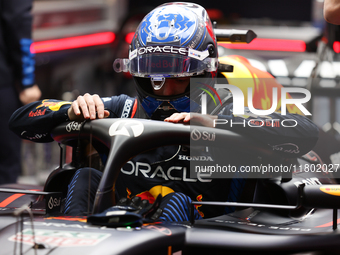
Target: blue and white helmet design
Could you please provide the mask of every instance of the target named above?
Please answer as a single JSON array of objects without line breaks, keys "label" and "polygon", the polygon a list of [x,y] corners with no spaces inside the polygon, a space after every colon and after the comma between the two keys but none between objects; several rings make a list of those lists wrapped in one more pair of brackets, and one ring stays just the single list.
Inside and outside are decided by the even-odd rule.
[{"label": "blue and white helmet design", "polygon": [[139,42],[143,45],[141,46],[146,46],[151,43],[174,43],[178,42],[179,45],[185,45],[194,34],[196,30],[197,25],[197,21],[195,18],[195,14],[191,12],[186,12],[184,16],[183,13],[182,8],[179,8],[175,5],[171,5],[169,6],[165,6],[158,8],[153,12],[146,16],[140,25],[138,30]]},{"label": "blue and white helmet design", "polygon": [[[130,72],[135,79],[137,86],[137,92],[144,108],[149,116],[166,100],[178,111],[189,108],[189,90],[184,94],[167,97],[162,97],[154,95],[153,90],[159,90],[164,84],[166,79],[179,77],[204,76],[214,77],[218,66],[217,46],[216,39],[210,19],[205,9],[201,6],[193,3],[177,2],[163,4],[159,6],[146,15],[138,27],[136,31],[130,46],[129,59],[116,59],[114,63],[114,69],[118,72]],[[145,109],[152,105],[152,109]],[[183,100],[184,96],[188,100]]]}]

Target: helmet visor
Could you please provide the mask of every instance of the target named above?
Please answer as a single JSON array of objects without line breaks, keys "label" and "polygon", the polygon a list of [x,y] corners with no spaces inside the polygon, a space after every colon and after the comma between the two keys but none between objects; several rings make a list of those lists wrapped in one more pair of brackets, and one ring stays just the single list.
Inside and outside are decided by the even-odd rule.
[{"label": "helmet visor", "polygon": [[162,75],[165,77],[190,76],[202,73],[206,68],[206,64],[202,61],[185,56],[171,55],[163,56],[165,55],[151,54],[140,56],[135,58],[130,61],[130,71],[132,75],[144,77],[149,77],[153,75]]},{"label": "helmet visor", "polygon": [[202,52],[196,50],[171,46],[158,46],[156,47],[141,47],[130,53],[130,59],[116,59],[114,63],[114,69],[118,72],[130,72],[133,76],[142,77],[151,77],[155,76],[172,77],[182,77],[199,75],[205,71],[210,72],[217,70],[217,62],[215,58],[208,58],[209,54],[207,50]]}]

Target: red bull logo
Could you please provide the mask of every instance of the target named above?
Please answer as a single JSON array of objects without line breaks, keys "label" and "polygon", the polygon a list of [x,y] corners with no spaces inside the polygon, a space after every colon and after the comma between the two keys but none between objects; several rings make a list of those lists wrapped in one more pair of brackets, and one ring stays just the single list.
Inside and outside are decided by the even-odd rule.
[{"label": "red bull logo", "polygon": [[38,110],[34,112],[32,110],[29,114],[28,117],[32,117],[41,116],[45,115],[46,110],[45,108],[42,112],[42,110]]},{"label": "red bull logo", "polygon": [[[144,191],[140,193],[134,196],[137,197],[139,197],[143,200],[147,200],[150,204],[154,203],[155,199],[155,197],[148,191]],[[133,193],[129,190],[131,189],[126,188],[127,196],[128,199],[132,199],[132,197],[135,197],[133,196],[131,194]]]},{"label": "red bull logo", "polygon": [[[136,197],[140,197],[143,200],[147,200],[152,204],[158,196],[160,193],[163,197],[170,193],[172,193],[175,191],[170,188],[166,186],[158,185],[153,187],[150,190],[144,191],[135,195]],[[127,188],[126,187],[127,194],[127,198],[130,199],[134,196],[132,196],[131,197],[132,192]]]},{"label": "red bull logo", "polygon": [[49,108],[49,109],[53,111],[57,111],[59,110],[61,106],[68,104],[71,104],[71,102],[63,101],[51,101],[47,99],[48,100],[43,100],[41,105],[37,106],[36,109],[43,107]]},{"label": "red bull logo", "polygon": [[149,203],[153,204],[155,200],[155,199],[152,194],[148,191],[143,191],[145,192],[142,192],[136,195],[136,197],[140,197],[143,200],[148,200],[149,202]]}]

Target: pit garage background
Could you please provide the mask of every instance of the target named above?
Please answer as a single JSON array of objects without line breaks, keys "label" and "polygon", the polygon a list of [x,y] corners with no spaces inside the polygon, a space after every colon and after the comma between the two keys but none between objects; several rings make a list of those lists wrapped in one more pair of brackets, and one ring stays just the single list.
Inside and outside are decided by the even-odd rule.
[{"label": "pit garage background", "polygon": [[[212,21],[216,21],[217,28],[238,29],[252,29],[258,36],[251,44],[233,45],[221,43],[219,49],[219,56],[238,54],[248,58],[252,65],[273,75],[283,86],[308,88],[311,92],[312,98],[306,106],[312,114],[312,120],[320,127],[323,143],[318,145],[318,149],[327,162],[340,163],[340,58],[340,30],[338,26],[327,24],[323,18],[323,0],[236,0],[226,0],[204,1],[195,1],[206,8]],[[42,98],[53,98],[73,101],[77,96],[86,92],[107,96],[124,93],[134,95],[133,81],[128,74],[115,74],[111,65],[116,57],[127,57],[129,43],[138,24],[145,14],[156,6],[167,1],[119,0],[34,0],[33,44],[31,50],[36,55],[36,80],[43,93]],[[23,183],[42,184],[49,173],[59,164],[59,147],[56,143],[38,144],[23,140],[23,172],[19,182]]]}]

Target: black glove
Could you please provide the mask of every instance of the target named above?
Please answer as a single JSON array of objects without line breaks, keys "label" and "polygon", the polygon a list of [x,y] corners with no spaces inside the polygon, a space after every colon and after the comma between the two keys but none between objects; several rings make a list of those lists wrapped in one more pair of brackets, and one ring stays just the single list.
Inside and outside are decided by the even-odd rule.
[{"label": "black glove", "polygon": [[149,204],[148,200],[143,200],[139,197],[135,197],[131,199],[124,198],[119,201],[116,206],[111,207],[101,213],[92,215],[87,218],[87,222],[96,225],[102,225],[110,227],[127,227],[125,226],[137,227],[141,226],[145,222],[152,222],[158,218],[162,213],[162,209],[159,207],[162,199],[162,195],[158,195],[158,196],[153,204]]}]

